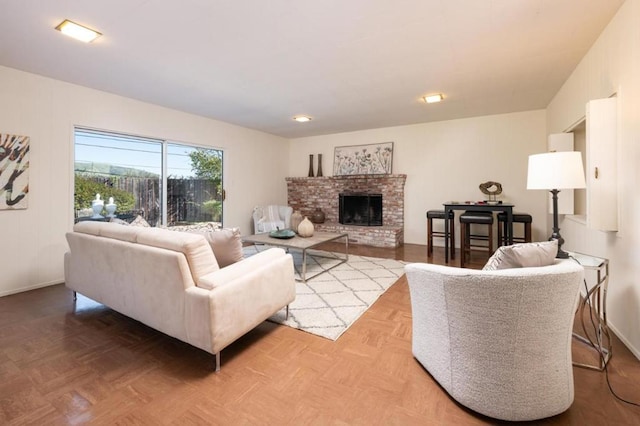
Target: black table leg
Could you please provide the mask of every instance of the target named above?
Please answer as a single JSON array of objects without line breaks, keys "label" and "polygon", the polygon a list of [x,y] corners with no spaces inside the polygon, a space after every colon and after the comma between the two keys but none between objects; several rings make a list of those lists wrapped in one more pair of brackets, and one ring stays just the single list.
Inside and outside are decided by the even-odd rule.
[{"label": "black table leg", "polygon": [[512,208],[508,208],[506,214],[507,212],[507,238],[509,245],[513,244],[513,213]]},{"label": "black table leg", "polygon": [[449,241],[450,237],[449,226],[449,216],[452,209],[445,207],[444,229],[445,243],[445,263],[449,263]]}]

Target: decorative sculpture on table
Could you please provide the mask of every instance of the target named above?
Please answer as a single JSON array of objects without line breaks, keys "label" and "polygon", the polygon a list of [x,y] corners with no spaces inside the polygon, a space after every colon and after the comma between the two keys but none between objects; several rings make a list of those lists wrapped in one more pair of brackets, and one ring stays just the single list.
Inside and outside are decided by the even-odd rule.
[{"label": "decorative sculpture on table", "polygon": [[489,181],[478,185],[482,193],[489,196],[488,202],[493,203],[497,203],[497,195],[502,194],[502,186],[499,182]]},{"label": "decorative sculpture on table", "polygon": [[115,217],[115,214],[114,213],[117,207],[112,196],[109,198],[109,202],[106,206],[105,204],[105,209],[107,212],[107,217],[111,218]]},{"label": "decorative sculpture on table", "polygon": [[95,198],[92,202],[93,215],[92,218],[97,219],[104,218],[101,214],[102,211],[104,206],[104,201],[100,198],[100,194],[98,193]]}]

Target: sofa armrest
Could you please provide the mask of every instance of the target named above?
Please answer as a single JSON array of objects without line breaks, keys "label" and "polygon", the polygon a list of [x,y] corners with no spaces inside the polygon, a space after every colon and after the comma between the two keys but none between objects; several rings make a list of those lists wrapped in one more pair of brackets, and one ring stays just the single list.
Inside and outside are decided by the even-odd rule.
[{"label": "sofa armrest", "polygon": [[200,277],[197,285],[202,288],[210,290],[217,287],[228,284],[228,283],[245,275],[250,272],[267,265],[274,260],[287,255],[282,248],[271,248],[269,249],[215,271],[207,274]]},{"label": "sofa armrest", "polygon": [[195,286],[191,286],[185,289],[185,319],[187,342],[192,345],[211,353],[216,354],[213,350],[213,341],[212,328],[210,318],[211,302],[210,304],[211,291]]},{"label": "sofa armrest", "polygon": [[224,275],[224,283],[214,286],[209,292],[213,353],[219,351],[293,301],[296,295],[293,260],[290,254],[286,254],[282,249],[270,249],[211,274],[208,274],[206,278],[215,282]]}]

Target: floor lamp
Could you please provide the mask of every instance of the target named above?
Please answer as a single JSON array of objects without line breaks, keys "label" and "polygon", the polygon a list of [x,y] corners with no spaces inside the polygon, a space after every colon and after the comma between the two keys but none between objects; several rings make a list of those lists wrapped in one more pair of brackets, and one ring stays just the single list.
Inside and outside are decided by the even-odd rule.
[{"label": "floor lamp", "polygon": [[527,189],[536,190],[548,190],[552,193],[553,211],[553,231],[549,240],[558,240],[558,249],[557,258],[569,258],[568,253],[562,250],[562,245],[564,241],[560,234],[560,230],[558,224],[558,194],[561,189],[572,189],[585,188],[585,179],[581,153],[576,151],[567,151],[563,152],[553,152],[540,154],[530,155],[528,163],[528,170]]}]

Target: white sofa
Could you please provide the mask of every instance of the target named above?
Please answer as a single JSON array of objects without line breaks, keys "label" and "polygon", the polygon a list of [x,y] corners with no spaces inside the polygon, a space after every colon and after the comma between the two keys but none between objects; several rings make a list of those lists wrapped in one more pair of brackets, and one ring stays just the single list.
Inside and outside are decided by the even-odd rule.
[{"label": "white sofa", "polygon": [[216,372],[220,367],[220,351],[295,299],[294,267],[292,257],[281,249],[273,248],[219,269],[213,250],[202,235],[155,228],[132,227],[111,223],[86,221],[75,224],[73,232],[66,233],[70,251],[65,254],[65,284],[69,288],[164,333],[215,355]]},{"label": "white sofa", "polygon": [[483,271],[419,263],[406,265],[405,269],[410,290],[413,321],[412,347],[414,356],[443,388],[458,402],[484,415],[503,420],[524,421],[544,418],[558,414],[568,409],[573,402],[574,392],[571,347],[572,325],[584,272],[583,267],[571,260],[557,260],[549,266]]}]

